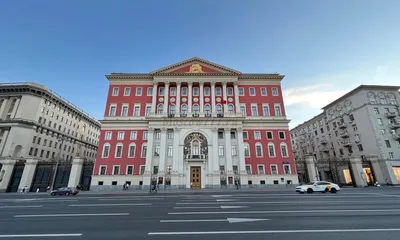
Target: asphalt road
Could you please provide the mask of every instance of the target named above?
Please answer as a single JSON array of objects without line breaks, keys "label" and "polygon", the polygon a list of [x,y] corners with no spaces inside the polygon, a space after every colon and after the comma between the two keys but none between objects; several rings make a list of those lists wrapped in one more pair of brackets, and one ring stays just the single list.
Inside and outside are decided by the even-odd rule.
[{"label": "asphalt road", "polygon": [[349,239],[353,240],[386,239],[398,239],[400,232],[400,188],[376,188],[354,189],[350,188],[336,194],[323,194],[319,193],[299,195],[292,190],[248,190],[212,192],[161,192],[154,194],[132,192],[104,194],[83,193],[76,196],[50,196],[31,193],[18,195],[0,194],[0,238],[9,239],[97,239],[135,239],[162,240],[200,239],[215,240],[225,237],[235,240],[240,240],[244,238],[278,240],[294,239],[299,240],[328,240]]}]

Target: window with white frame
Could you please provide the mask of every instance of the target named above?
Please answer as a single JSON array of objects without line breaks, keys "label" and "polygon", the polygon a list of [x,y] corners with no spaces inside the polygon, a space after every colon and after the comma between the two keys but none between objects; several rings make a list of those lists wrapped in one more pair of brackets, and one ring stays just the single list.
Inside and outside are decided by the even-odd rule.
[{"label": "window with white frame", "polygon": [[256,147],[255,145],[256,149],[256,156],[258,157],[262,157],[263,155],[262,147],[261,143],[256,143]]},{"label": "window with white frame", "polygon": [[274,96],[278,96],[279,95],[278,92],[278,88],[274,87],[273,89],[272,87],[272,95]]},{"label": "window with white frame", "polygon": [[149,116],[151,112],[151,108],[153,107],[150,106],[146,106],[146,114],[145,112],[146,116]]},{"label": "window with white frame", "polygon": [[103,146],[102,156],[103,158],[107,158],[109,157],[110,149],[110,145],[109,143],[105,143]]},{"label": "window with white frame", "polygon": [[136,90],[136,96],[142,96],[142,88],[141,87],[137,87]]},{"label": "window with white frame", "polygon": [[219,114],[223,113],[223,109],[221,104],[217,104],[216,106],[217,114]]},{"label": "window with white frame", "polygon": [[172,157],[173,155],[173,146],[171,145],[168,146],[167,156]]},{"label": "window with white frame", "polygon": [[279,131],[279,139],[284,140],[285,138],[285,132],[281,131]]},{"label": "window with white frame", "polygon": [[274,157],[276,156],[275,151],[275,147],[273,143],[268,143],[268,147],[269,157]]},{"label": "window with white frame", "polygon": [[118,96],[119,94],[119,88],[118,87],[114,87],[113,89],[112,96]]},{"label": "window with white frame", "polygon": [[218,152],[219,156],[224,156],[224,147],[222,146],[218,146]]},{"label": "window with white frame", "polygon": [[181,115],[186,116],[187,114],[187,105],[186,104],[182,104],[181,107]]},{"label": "window with white frame", "polygon": [[228,87],[227,90],[227,95],[229,96],[233,96],[233,92],[234,92],[232,87]]},{"label": "window with white frame", "polygon": [[145,167],[146,166],[142,165],[140,167],[140,173],[138,174],[143,175],[145,171]]},{"label": "window with white frame", "polygon": [[148,138],[148,132],[146,131],[147,132],[143,132],[143,140],[147,140]]},{"label": "window with white frame", "polygon": [[124,140],[124,133],[125,132],[121,131],[119,133],[118,131],[117,140]]},{"label": "window with white frame", "polygon": [[261,94],[261,96],[267,96],[267,89],[264,87],[263,86],[260,90]]},{"label": "window with white frame", "polygon": [[244,96],[244,88],[241,87],[237,90],[239,90],[239,96]]},{"label": "window with white frame", "polygon": [[134,112],[133,116],[140,116],[140,105],[136,105],[136,103],[134,107]]},{"label": "window with white frame", "polygon": [[161,139],[161,131],[160,130],[156,130],[154,131],[155,139]]},{"label": "window with white frame", "polygon": [[162,114],[163,112],[163,107],[164,105],[160,103],[159,105],[158,103],[157,110],[157,114]]},{"label": "window with white frame", "polygon": [[262,175],[265,174],[264,167],[264,165],[258,165],[258,174]]},{"label": "window with white frame", "polygon": [[250,157],[250,151],[249,146],[246,142],[244,145],[244,153],[245,157]]},{"label": "window with white frame", "polygon": [[204,96],[210,96],[210,87],[205,87],[204,90]]},{"label": "window with white frame", "polygon": [[171,115],[175,115],[176,109],[175,105],[171,105],[169,108],[169,114]]},{"label": "window with white frame", "polygon": [[231,146],[231,150],[233,150],[231,152],[232,156],[237,156],[237,151],[236,146]]},{"label": "window with white frame", "polygon": [[248,139],[248,132],[247,131],[243,131],[243,139],[246,140]]},{"label": "window with white frame", "polygon": [[275,116],[282,116],[281,107],[279,104],[275,104],[274,106],[275,112]]},{"label": "window with white frame", "polygon": [[159,87],[158,91],[159,89],[158,94],[160,96],[164,96],[165,91],[164,93],[165,89],[164,87]]},{"label": "window with white frame", "polygon": [[389,159],[395,159],[394,152],[389,152],[388,155],[389,155]]},{"label": "window with white frame", "polygon": [[249,175],[253,174],[252,173],[251,169],[251,165],[246,165],[246,173]]},{"label": "window with white frame", "polygon": [[267,131],[266,134],[268,140],[272,140],[273,138],[273,132],[269,131]]},{"label": "window with white frame", "polygon": [[154,156],[159,156],[160,154],[160,146],[158,145],[154,147],[156,148],[155,149]]},{"label": "window with white frame", "polygon": [[107,166],[100,166],[99,176],[100,175],[106,175],[106,172]]},{"label": "window with white frame", "polygon": [[240,105],[240,110],[243,117],[247,116],[246,115],[246,109],[245,105]]},{"label": "window with white frame", "polygon": [[116,106],[115,105],[111,105],[110,107],[109,116],[116,116]]},{"label": "window with white frame", "polygon": [[144,158],[146,157],[147,153],[147,145],[142,145],[141,153],[141,157]]},{"label": "window with white frame", "polygon": [[280,145],[282,157],[288,157],[288,152],[286,143],[281,143]]},{"label": "window with white frame", "polygon": [[211,108],[210,104],[205,104],[204,107],[204,111],[206,115],[210,115],[211,113]]},{"label": "window with white frame", "polygon": [[105,138],[103,139],[107,140],[111,140],[112,138],[112,133],[113,132],[109,131],[105,133]]},{"label": "window with white frame", "polygon": [[152,96],[153,94],[153,88],[152,87],[148,87],[147,90],[147,96]]},{"label": "window with white frame", "polygon": [[251,96],[255,96],[255,89],[256,88],[252,87],[250,88],[249,89],[249,95]]},{"label": "window with white frame", "polygon": [[113,175],[119,175],[120,173],[120,166],[113,166]]},{"label": "window with white frame", "polygon": [[123,105],[122,107],[122,111],[121,116],[126,117],[124,116],[128,116],[128,105]]},{"label": "window with white frame", "polygon": [[258,116],[257,105],[252,105],[251,108],[251,112],[252,116]]},{"label": "window with white frame", "polygon": [[268,105],[263,105],[263,116],[270,116],[269,108]]},{"label": "window with white frame", "polygon": [[126,87],[124,90],[124,96],[130,96],[131,90],[131,88],[130,87]]},{"label": "window with white frame", "polygon": [[233,104],[229,104],[228,107],[228,112],[229,114],[233,114],[234,112],[234,108]]},{"label": "window with white frame", "polygon": [[174,137],[174,132],[172,130],[168,130],[167,133],[167,138],[169,139],[173,139]]},{"label": "window with white frame", "polygon": [[134,158],[136,153],[136,145],[133,143],[132,142],[129,146],[129,150],[128,155],[129,158]]},{"label": "window with white frame", "polygon": [[170,90],[170,96],[176,96],[177,93],[176,90],[177,92],[176,88],[177,87],[171,87]]},{"label": "window with white frame", "polygon": [[270,166],[271,174],[278,174],[278,169],[276,164],[271,164]]},{"label": "window with white frame", "polygon": [[284,174],[291,174],[291,169],[289,164],[285,164],[283,165],[284,169]]},{"label": "window with white frame", "polygon": [[116,146],[115,154],[115,158],[120,158],[122,157],[122,153],[123,147],[122,143],[118,143]]},{"label": "window with white frame", "polygon": [[222,96],[221,87],[216,87],[215,90],[215,95],[218,96]]},{"label": "window with white frame", "polygon": [[130,165],[129,165],[128,164],[126,171],[126,175],[132,175],[135,173],[133,172],[134,166]]},{"label": "window with white frame", "polygon": [[260,131],[254,131],[254,139],[259,140],[261,139],[261,135]]},{"label": "window with white frame", "polygon": [[199,88],[197,87],[193,87],[193,96],[199,96]]},{"label": "window with white frame", "polygon": [[181,95],[183,96],[187,96],[188,94],[188,88],[186,87],[182,87],[181,90]]}]

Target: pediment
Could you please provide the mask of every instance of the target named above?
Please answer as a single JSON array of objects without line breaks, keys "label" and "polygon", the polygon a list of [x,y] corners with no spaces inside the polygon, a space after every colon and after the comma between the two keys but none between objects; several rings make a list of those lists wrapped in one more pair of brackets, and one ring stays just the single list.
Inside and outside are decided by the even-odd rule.
[{"label": "pediment", "polygon": [[151,72],[152,75],[167,75],[172,74],[170,75],[193,74],[199,75],[204,74],[232,74],[237,75],[241,74],[240,72],[220,65],[195,57],[166,67]]}]

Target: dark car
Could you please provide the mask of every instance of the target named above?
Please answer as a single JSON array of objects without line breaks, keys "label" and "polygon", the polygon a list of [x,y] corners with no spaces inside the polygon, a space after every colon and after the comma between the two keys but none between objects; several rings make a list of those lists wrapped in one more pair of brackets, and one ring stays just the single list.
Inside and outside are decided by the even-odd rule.
[{"label": "dark car", "polygon": [[75,195],[79,193],[79,189],[72,187],[62,187],[64,188],[60,188],[56,190],[53,190],[51,193],[52,196],[59,195]]}]

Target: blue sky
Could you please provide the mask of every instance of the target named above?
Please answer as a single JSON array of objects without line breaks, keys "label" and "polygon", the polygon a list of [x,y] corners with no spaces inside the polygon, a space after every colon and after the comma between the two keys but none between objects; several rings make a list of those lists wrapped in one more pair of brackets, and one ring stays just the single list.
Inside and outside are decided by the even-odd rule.
[{"label": "blue sky", "polygon": [[365,0],[312,1],[226,0],[204,0],[200,1],[182,0],[137,1],[129,0],[107,1],[103,0],[35,1],[2,1],[0,12],[0,82],[36,82],[47,86],[97,118],[102,119],[105,105],[108,82],[103,75],[113,72],[148,72],[196,56],[244,72],[272,73],[277,72],[286,75],[283,84],[288,116],[292,127],[319,113],[322,106],[360,84],[400,85],[400,0],[379,1]]}]

